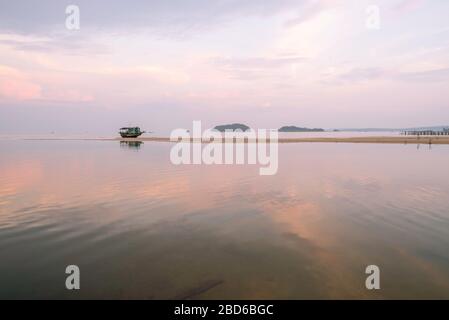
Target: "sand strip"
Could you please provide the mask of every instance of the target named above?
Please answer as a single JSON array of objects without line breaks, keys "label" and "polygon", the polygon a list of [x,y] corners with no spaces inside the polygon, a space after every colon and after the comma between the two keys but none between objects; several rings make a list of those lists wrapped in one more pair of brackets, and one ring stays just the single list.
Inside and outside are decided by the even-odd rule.
[{"label": "sand strip", "polygon": [[[278,143],[315,143],[319,142],[324,143],[377,143],[400,144],[449,144],[449,136],[404,136],[390,137],[375,136],[371,137],[320,137],[298,138],[279,138]],[[22,139],[25,140],[85,140],[108,141],[140,142],[150,141],[155,142],[172,142],[169,137],[150,137],[128,138],[83,138],[75,139],[53,138],[44,139],[46,138]],[[233,140],[230,139],[223,141],[228,143],[231,142],[257,142],[257,140]],[[205,140],[191,138],[186,141],[197,142],[201,142],[205,143],[210,142]]]}]

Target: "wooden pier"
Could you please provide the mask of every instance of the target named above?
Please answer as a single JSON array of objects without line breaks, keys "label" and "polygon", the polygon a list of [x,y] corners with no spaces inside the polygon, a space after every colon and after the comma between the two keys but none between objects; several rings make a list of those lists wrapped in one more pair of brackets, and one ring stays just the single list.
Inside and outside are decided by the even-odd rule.
[{"label": "wooden pier", "polygon": [[416,136],[449,136],[449,128],[446,128],[440,131],[430,130],[417,130],[405,131],[402,133],[403,135]]}]

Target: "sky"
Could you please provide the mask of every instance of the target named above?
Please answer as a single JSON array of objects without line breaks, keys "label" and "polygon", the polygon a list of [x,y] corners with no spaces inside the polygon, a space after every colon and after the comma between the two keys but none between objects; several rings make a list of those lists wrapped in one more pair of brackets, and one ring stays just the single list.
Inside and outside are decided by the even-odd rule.
[{"label": "sky", "polygon": [[[372,127],[405,127],[439,125],[449,125],[449,0],[164,0],[153,1],[81,0],[0,0],[0,133],[115,133],[122,126],[134,125],[159,133],[167,133],[176,128],[192,128],[192,120],[201,120],[205,128],[221,124],[240,122],[255,128],[278,128],[284,125],[327,128]],[[69,4],[79,7],[79,29],[73,29],[73,11],[65,12]]]}]

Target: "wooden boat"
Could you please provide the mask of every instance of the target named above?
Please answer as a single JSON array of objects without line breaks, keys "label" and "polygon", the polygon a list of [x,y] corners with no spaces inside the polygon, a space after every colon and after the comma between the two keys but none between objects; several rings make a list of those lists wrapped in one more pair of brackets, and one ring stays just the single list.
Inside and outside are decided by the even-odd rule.
[{"label": "wooden boat", "polygon": [[122,138],[136,138],[145,133],[145,131],[141,131],[139,127],[124,127],[120,129],[119,134],[120,134]]}]

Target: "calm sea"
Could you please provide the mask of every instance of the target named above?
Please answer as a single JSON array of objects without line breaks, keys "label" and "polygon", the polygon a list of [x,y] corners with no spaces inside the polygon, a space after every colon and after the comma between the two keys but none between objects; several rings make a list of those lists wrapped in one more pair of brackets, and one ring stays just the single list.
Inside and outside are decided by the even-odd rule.
[{"label": "calm sea", "polygon": [[[279,146],[279,170],[275,176],[259,176],[259,165],[172,165],[169,159],[171,144],[153,142],[126,144],[115,141],[38,141],[0,140],[0,298],[62,298],[223,299],[384,298],[449,298],[449,146],[366,144],[284,144]],[[73,264],[79,266],[81,273],[81,290],[69,292],[65,287],[65,267]],[[365,289],[365,267],[374,264],[380,268],[380,290]]]}]

